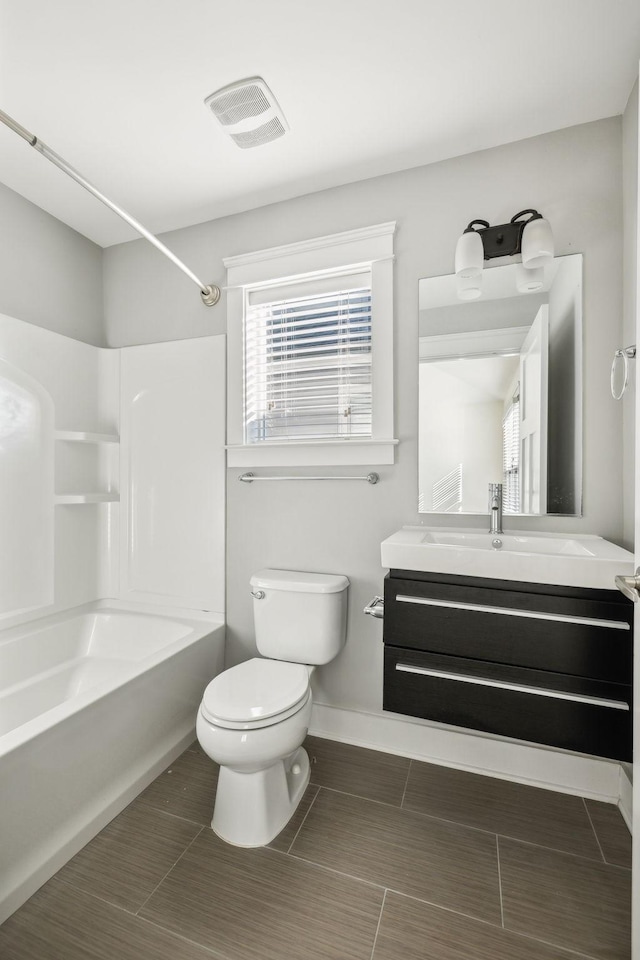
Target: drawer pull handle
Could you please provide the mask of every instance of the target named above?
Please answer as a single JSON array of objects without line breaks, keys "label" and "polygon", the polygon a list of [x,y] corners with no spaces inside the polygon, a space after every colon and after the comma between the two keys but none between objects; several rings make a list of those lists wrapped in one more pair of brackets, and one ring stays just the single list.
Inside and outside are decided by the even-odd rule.
[{"label": "drawer pull handle", "polygon": [[522,610],[461,602],[454,602],[402,595],[398,594],[395,599],[399,602],[410,603],[444,608],[478,612],[549,621],[578,624],[584,626],[590,626],[627,631],[631,629],[629,623],[622,621],[603,620],[569,615],[544,613],[535,611]]},{"label": "drawer pull handle", "polygon": [[542,688],[510,683],[426,668],[405,664],[397,663],[395,667],[397,671],[472,684],[491,687],[510,691],[556,699],[564,700],[625,711],[629,711],[629,706],[625,701],[609,700]]}]

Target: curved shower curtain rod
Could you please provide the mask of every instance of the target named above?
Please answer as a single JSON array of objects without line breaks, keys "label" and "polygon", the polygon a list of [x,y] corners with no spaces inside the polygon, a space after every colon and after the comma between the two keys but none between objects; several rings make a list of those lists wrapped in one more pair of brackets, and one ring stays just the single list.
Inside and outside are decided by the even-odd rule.
[{"label": "curved shower curtain rod", "polygon": [[45,157],[113,211],[124,220],[168,258],[194,282],[198,285],[203,303],[208,306],[214,306],[220,299],[220,288],[213,284],[204,284],[181,260],[138,221],[110,200],[59,155],[33,134],[28,131],[0,109],[0,121],[24,139]]}]

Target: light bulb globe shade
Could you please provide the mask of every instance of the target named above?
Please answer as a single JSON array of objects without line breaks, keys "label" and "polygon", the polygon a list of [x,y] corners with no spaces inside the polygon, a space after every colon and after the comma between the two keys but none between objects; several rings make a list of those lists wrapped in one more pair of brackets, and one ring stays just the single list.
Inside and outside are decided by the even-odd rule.
[{"label": "light bulb globe shade", "polygon": [[542,267],[551,262],[554,257],[554,243],[553,236],[549,222],[543,218],[537,218],[526,223],[523,231],[521,243],[522,262],[524,267],[531,269]]},{"label": "light bulb globe shade", "polygon": [[457,295],[460,300],[471,300],[479,298],[481,294],[481,285],[482,277],[481,274],[473,277],[465,278],[458,276],[456,278]]},{"label": "light bulb globe shade", "polygon": [[531,269],[525,267],[519,263],[516,268],[516,287],[519,293],[530,293],[538,291],[544,286],[544,267],[539,267]]},{"label": "light bulb globe shade", "polygon": [[484,254],[482,239],[478,232],[472,230],[464,233],[458,240],[455,253],[455,275],[464,280],[480,276],[483,268]]}]

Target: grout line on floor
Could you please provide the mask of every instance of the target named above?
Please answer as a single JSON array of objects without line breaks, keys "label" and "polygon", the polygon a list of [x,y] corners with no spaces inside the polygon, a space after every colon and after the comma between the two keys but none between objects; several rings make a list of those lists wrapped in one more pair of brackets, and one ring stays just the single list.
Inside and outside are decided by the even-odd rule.
[{"label": "grout line on floor", "polygon": [[578,854],[553,847],[514,837],[510,837],[503,834],[498,834],[502,839],[558,854],[580,860],[586,861],[590,863],[608,867],[610,869],[617,869],[629,872],[632,868],[608,862],[603,859],[599,859],[593,856],[587,856],[583,854]]},{"label": "grout line on floor", "polygon": [[[143,808],[145,812],[148,810],[187,823],[197,826],[203,829],[208,825],[192,819],[170,811],[161,809],[152,805],[145,801],[141,801],[138,805],[139,808]],[[133,801],[134,804],[137,801]]]},{"label": "grout line on floor", "polygon": [[299,862],[322,871],[326,871],[332,874],[381,890],[387,889],[383,884],[372,881],[350,874],[344,872],[332,867],[309,860],[294,853],[286,853],[268,848],[264,848],[282,856],[288,857]]},{"label": "grout line on floor", "polygon": [[[132,917],[136,916],[135,910],[129,909],[121,904],[118,904],[90,890],[83,887],[78,887],[71,881],[61,878],[57,872],[42,886],[45,886],[53,881],[57,884],[62,884],[71,890],[75,894],[79,893],[120,911]],[[32,898],[30,898],[21,906],[26,906]]]},{"label": "grout line on floor", "polygon": [[472,914],[453,909],[435,901],[430,901],[391,887],[354,875],[346,873],[335,868],[313,861],[292,853],[284,854],[277,851],[272,851],[307,865],[365,885],[404,897],[441,909],[458,916],[462,916],[475,921],[485,923],[489,926],[500,929],[500,925]]},{"label": "grout line on floor", "polygon": [[361,794],[354,793],[334,787],[328,786],[324,784],[320,784],[310,781],[310,785],[336,793],[340,793],[354,798],[368,801],[397,809],[401,809],[401,804],[377,799]]},{"label": "grout line on floor", "polygon": [[285,851],[288,855],[299,834],[320,792],[321,787],[318,787],[311,802],[307,811],[305,814],[299,827],[287,850]]},{"label": "grout line on floor", "polygon": [[84,889],[75,887],[73,884],[54,875],[56,882],[68,887],[74,894],[79,893],[106,905],[127,915],[133,918],[138,922],[148,924],[153,927],[180,940],[196,947],[209,953],[214,960],[227,960],[226,956],[215,950],[187,937],[171,928],[164,926],[156,921],[143,917],[119,904],[115,903]]},{"label": "grout line on floor", "polygon": [[404,809],[404,802],[408,785],[411,770],[413,761],[410,759],[407,771],[404,788],[400,804],[400,808]]},{"label": "grout line on floor", "polygon": [[546,947],[550,947],[555,951],[560,951],[576,958],[576,960],[603,960],[595,955],[581,953],[565,945],[560,945],[547,940],[532,936],[521,931],[505,928],[505,932],[513,934],[531,943],[542,945]]},{"label": "grout line on floor", "polygon": [[187,845],[180,855],[172,865],[135,913],[136,917],[145,906],[174,868],[181,860],[185,855],[195,841],[201,834],[205,827],[200,827],[198,832]]},{"label": "grout line on floor", "polygon": [[[505,839],[561,854],[587,860],[596,863],[603,863],[598,857],[575,853],[560,848],[538,843],[515,836],[508,835],[497,831],[479,827],[459,821],[451,820],[424,813],[420,811],[379,800],[325,786],[319,788],[332,793],[336,793],[377,804],[412,815],[418,816],[431,821],[436,822],[486,835],[494,836],[498,835]],[[607,866],[620,866],[616,864],[610,864],[605,862]],[[628,869],[623,866],[619,869]]]},{"label": "grout line on floor", "polygon": [[471,830],[479,833],[495,835],[495,831],[487,830],[455,821],[449,820],[403,807],[397,804],[375,799],[370,797],[352,793],[332,787],[322,785],[320,788],[331,793],[335,793],[387,807],[397,811],[401,811],[410,815],[414,815],[431,820],[449,824]]},{"label": "grout line on floor", "polygon": [[496,847],[497,861],[498,883],[500,902],[501,920],[502,928],[505,929],[504,916],[504,908],[501,875],[500,859],[499,844],[499,836],[496,834]]},{"label": "grout line on floor", "polygon": [[[398,896],[424,904],[453,915],[462,917],[495,929],[501,929],[499,925],[473,915],[462,913],[451,908],[435,902],[426,900],[388,887],[385,893],[392,893]],[[505,927],[504,931],[531,943],[540,944],[551,947],[557,951],[562,951],[580,960],[603,960],[591,954],[580,953],[567,946],[555,944],[530,935],[523,932]]]},{"label": "grout line on floor", "polygon": [[603,861],[607,864],[607,861],[602,847],[594,824],[585,799],[586,798],[582,798],[584,807],[590,824],[594,834]]},{"label": "grout line on floor", "polygon": [[387,890],[385,889],[381,905],[379,917],[374,937],[370,959],[373,960],[382,919],[383,912],[386,900]]},{"label": "grout line on floor", "polygon": [[136,920],[146,924],[166,934],[169,934],[183,942],[195,947],[211,956],[212,960],[228,960],[228,955],[189,938],[171,928],[163,926],[159,923],[150,919],[136,915]]}]

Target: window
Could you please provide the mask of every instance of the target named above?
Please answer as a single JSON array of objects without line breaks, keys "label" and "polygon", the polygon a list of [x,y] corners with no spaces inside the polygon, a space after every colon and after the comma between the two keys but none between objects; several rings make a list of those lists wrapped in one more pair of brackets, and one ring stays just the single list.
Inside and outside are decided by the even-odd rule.
[{"label": "window", "polygon": [[259,289],[248,294],[245,316],[245,371],[244,432],[245,444],[286,440],[336,439],[357,436],[371,438],[372,420],[371,280],[369,272],[351,277],[324,277],[329,290],[320,293],[317,283],[295,284],[293,289]]},{"label": "window", "polygon": [[229,303],[228,327],[229,437],[229,466],[393,463],[394,455],[392,393],[392,268],[394,223],[319,239],[224,261],[228,269]]}]

